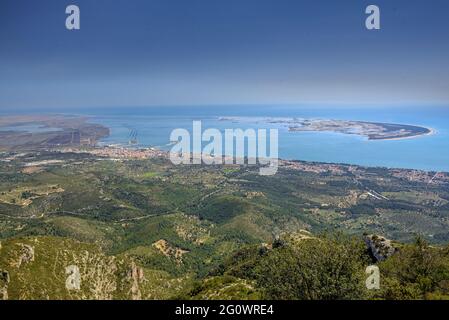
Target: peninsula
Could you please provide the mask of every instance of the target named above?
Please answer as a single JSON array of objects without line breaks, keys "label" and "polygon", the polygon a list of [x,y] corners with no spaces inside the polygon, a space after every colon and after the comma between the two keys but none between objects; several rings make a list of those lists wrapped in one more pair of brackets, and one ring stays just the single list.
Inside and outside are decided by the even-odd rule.
[{"label": "peninsula", "polygon": [[403,124],[384,123],[359,121],[337,120],[294,120],[289,126],[289,131],[325,131],[364,136],[368,138],[368,140],[386,140],[410,138],[433,133],[433,130],[425,127]]},{"label": "peninsula", "polygon": [[[370,140],[392,140],[410,138],[432,134],[436,131],[432,129],[417,125],[390,123],[373,122],[350,120],[320,119],[286,118],[256,118],[252,119],[255,123],[263,122],[287,127],[290,132],[331,132],[363,136]],[[248,119],[240,117],[220,117],[219,121],[229,121],[236,122],[243,121],[248,122]]]}]

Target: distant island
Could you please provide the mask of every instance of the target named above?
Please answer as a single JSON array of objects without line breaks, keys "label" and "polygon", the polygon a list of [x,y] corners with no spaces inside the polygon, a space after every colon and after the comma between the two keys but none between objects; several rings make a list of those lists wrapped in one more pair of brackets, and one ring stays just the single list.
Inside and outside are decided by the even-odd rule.
[{"label": "distant island", "polygon": [[[434,133],[433,129],[420,126],[404,124],[385,123],[361,121],[324,119],[274,118],[264,119],[266,120],[257,119],[257,122],[263,121],[268,123],[286,125],[291,132],[332,132],[355,135],[363,136],[368,138],[368,140],[389,140],[411,138]],[[240,119],[236,117],[223,117],[219,120],[226,121],[232,121],[236,122]]]}]

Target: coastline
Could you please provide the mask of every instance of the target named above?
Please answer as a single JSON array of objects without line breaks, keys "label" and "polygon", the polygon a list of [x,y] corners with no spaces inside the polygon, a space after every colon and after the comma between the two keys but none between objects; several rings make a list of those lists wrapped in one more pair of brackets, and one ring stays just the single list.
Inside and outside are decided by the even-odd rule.
[{"label": "coastline", "polygon": [[[319,143],[323,140],[319,138],[305,138],[301,140],[287,139],[283,146],[280,146],[283,151],[279,160],[298,161],[315,161],[320,163],[335,164],[344,164],[355,165],[364,167],[391,168],[397,168],[430,172],[449,172],[449,168],[446,164],[432,161],[426,162],[419,162],[420,158],[408,160],[410,158],[401,158],[403,155],[395,151],[404,149],[406,151],[415,146],[415,143],[397,144],[392,143],[390,144],[372,144],[373,150],[380,150],[385,157],[379,157],[375,152],[371,152],[370,144],[366,144],[366,141],[383,140],[395,140],[412,139],[420,137],[436,135],[438,131],[432,127],[428,127],[419,125],[409,125],[422,127],[418,134],[401,137],[370,139],[368,135],[364,135],[352,133],[349,135],[357,135],[361,138],[354,142],[364,150],[369,150],[369,154],[365,152],[361,158],[357,157],[358,148],[353,146],[351,140],[343,147],[342,151],[349,151],[351,156],[337,156],[334,158],[332,153],[317,154],[312,153],[321,147]],[[153,141],[146,131],[147,136],[143,135],[140,144],[132,145],[128,145],[124,139],[119,139],[122,132],[118,131],[121,134],[113,134],[101,137],[95,134],[96,138],[101,138],[96,141],[83,139],[81,147],[106,146],[128,149],[147,149],[151,148],[155,151],[165,152],[170,149],[170,143],[164,145],[160,144],[153,144]],[[97,124],[109,131],[115,130],[115,126],[108,123],[94,121],[94,117],[90,116],[86,116],[90,125]],[[57,144],[48,145],[49,148],[63,148],[64,146],[76,148],[76,145],[68,143],[67,145]],[[291,147],[302,148],[304,140],[306,144],[303,153],[289,151]],[[9,147],[1,150],[3,151],[14,150],[19,151],[23,148],[13,148]],[[28,145],[22,150],[32,150],[33,146]],[[438,137],[439,140],[444,139],[445,132]],[[416,143],[419,146],[426,143],[426,141]],[[313,141],[315,147],[310,147],[310,141]],[[333,153],[338,152],[339,148],[335,147]],[[329,141],[323,141],[325,145],[329,146]],[[337,143],[344,138],[337,138]],[[392,150],[392,153],[388,152],[382,150]],[[144,130],[137,125],[137,129]],[[34,134],[33,136],[37,137],[41,135]],[[45,148],[45,146],[40,146],[39,149]],[[424,148],[428,149],[433,152],[432,148]],[[314,133],[320,133],[319,130]],[[117,141],[121,141],[118,143],[113,143]],[[439,156],[442,161],[442,156]]]},{"label": "coastline", "polygon": [[[269,117],[261,120],[262,122],[287,125],[289,132],[324,132],[339,133],[349,135],[355,135],[366,138],[371,141],[378,140],[395,140],[410,139],[422,136],[431,135],[436,133],[435,129],[425,126],[414,124],[410,124],[391,122],[383,122],[360,120],[346,120],[327,118],[299,118],[289,117],[281,118]],[[219,117],[218,121],[231,121],[236,124],[241,121],[242,117]],[[253,117],[252,122],[257,121]]]},{"label": "coastline", "polygon": [[[157,147],[140,147],[116,144],[109,144],[111,145],[106,145],[91,147],[86,149],[72,148],[66,148],[60,149],[57,151],[66,152],[86,152],[97,156],[109,158],[113,160],[129,160],[138,159],[143,160],[158,157],[169,159],[170,151],[164,150]],[[424,169],[379,165],[367,165],[352,163],[308,160],[298,159],[278,158],[279,167],[288,167],[307,166],[318,167],[320,172],[325,168],[327,168],[323,171],[339,171],[340,166],[348,168],[352,167],[356,167],[364,169],[368,169],[379,168],[394,171],[422,173],[434,175],[440,173],[445,174],[449,174],[449,170]],[[230,157],[229,156],[223,155],[223,160]],[[227,166],[224,162],[222,166]],[[238,165],[234,163],[229,165]]]},{"label": "coastline", "polygon": [[400,140],[413,139],[428,136],[436,135],[438,132],[436,129],[427,127],[422,127],[427,129],[430,131],[427,133],[419,134],[410,136],[393,138],[375,139],[369,139],[369,136],[368,139],[370,141],[376,141],[395,140]]},{"label": "coastline", "polygon": [[[425,172],[440,172],[449,173],[449,169],[427,167],[427,168],[403,165],[373,164],[366,164],[355,161],[343,161],[321,160],[312,160],[295,157],[281,157],[277,159],[281,162],[294,162],[313,163],[327,165],[356,166],[366,168],[383,168],[391,170],[401,170]],[[158,152],[168,154],[170,149],[166,149],[161,145],[130,145],[121,143],[115,144],[108,143],[100,146],[101,147],[116,147],[125,149],[144,150],[149,150],[153,152]],[[427,129],[430,132],[410,136],[397,138],[375,139],[370,140],[367,136],[359,135],[361,138],[365,138],[366,141],[383,140],[399,140],[412,139],[421,137],[434,135],[438,133],[436,129],[429,127],[418,125],[412,125]],[[172,142],[163,146],[169,146],[173,144]]]}]

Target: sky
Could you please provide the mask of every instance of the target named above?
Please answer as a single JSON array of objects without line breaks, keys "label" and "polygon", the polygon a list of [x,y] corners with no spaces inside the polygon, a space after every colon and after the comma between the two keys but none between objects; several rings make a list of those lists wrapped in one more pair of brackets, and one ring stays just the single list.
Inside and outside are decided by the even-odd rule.
[{"label": "sky", "polygon": [[[359,105],[449,104],[449,1],[441,0],[226,0],[0,0],[0,109],[41,108],[71,108],[178,105],[275,104],[336,104]],[[71,4],[79,5],[81,15],[81,29],[68,31],[65,26],[65,7]],[[365,25],[365,8],[372,3],[381,9],[381,30],[366,30]]]}]

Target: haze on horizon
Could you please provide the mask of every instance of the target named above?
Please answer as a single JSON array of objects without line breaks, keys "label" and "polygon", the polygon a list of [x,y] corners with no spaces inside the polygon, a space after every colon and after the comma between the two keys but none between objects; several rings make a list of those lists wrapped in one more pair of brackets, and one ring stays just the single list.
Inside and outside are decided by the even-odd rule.
[{"label": "haze on horizon", "polygon": [[[162,105],[308,103],[353,104],[449,104],[449,2],[444,0],[425,1],[351,0],[342,1],[322,0],[160,0],[106,1],[72,0],[68,1],[48,0],[1,0],[0,8],[0,110],[44,107],[57,109],[92,106],[139,106]],[[68,31],[65,27],[65,7],[70,4],[77,4],[81,11],[81,31]],[[368,31],[365,27],[365,8],[371,3],[381,8],[381,31]]]}]

